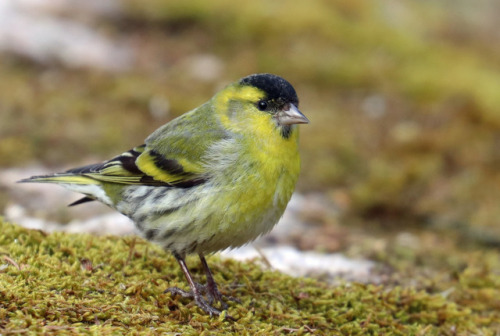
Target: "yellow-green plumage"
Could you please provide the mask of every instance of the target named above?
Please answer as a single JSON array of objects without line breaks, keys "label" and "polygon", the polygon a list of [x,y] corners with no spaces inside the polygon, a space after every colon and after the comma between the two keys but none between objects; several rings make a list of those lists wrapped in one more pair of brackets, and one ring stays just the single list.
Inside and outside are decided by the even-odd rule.
[{"label": "yellow-green plumage", "polygon": [[[197,252],[204,263],[204,254],[242,245],[269,231],[281,217],[292,194],[299,174],[300,162],[298,151],[298,123],[306,123],[307,119],[297,110],[298,100],[293,87],[280,77],[268,74],[260,74],[246,77],[220,91],[208,102],[161,127],[147,138],[144,144],[103,163],[75,169],[59,174],[31,178],[23,181],[57,183],[86,195],[87,199],[97,199],[131,218],[145,237],[159,244],[176,256],[185,272],[184,255]],[[219,312],[200,298],[189,274],[186,274],[198,305],[211,314]],[[212,299],[222,301],[211,276],[207,266],[208,295]]]}]

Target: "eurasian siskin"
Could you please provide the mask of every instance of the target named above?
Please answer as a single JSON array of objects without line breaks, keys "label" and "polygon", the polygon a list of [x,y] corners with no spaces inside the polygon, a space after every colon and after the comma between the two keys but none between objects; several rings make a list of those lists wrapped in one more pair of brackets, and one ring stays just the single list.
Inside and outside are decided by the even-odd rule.
[{"label": "eurasian siskin", "polygon": [[[191,289],[189,293],[176,288],[167,289],[172,293],[193,297],[199,307],[211,315],[219,315],[221,310],[212,306],[215,300],[223,310],[227,308],[203,255],[228,248],[240,246],[271,230],[282,215],[295,187],[300,167],[297,124],[308,123],[308,119],[298,110],[298,98],[292,85],[281,77],[270,74],[254,74],[227,86],[206,103],[160,127],[146,139],[145,144],[134,148],[105,162],[82,167],[51,175],[36,176],[20,181],[56,183],[86,196],[71,205],[98,200],[132,219],[144,237],[171,252],[179,262]],[[204,286],[195,283],[185,263],[185,255],[198,253],[208,281]]]}]

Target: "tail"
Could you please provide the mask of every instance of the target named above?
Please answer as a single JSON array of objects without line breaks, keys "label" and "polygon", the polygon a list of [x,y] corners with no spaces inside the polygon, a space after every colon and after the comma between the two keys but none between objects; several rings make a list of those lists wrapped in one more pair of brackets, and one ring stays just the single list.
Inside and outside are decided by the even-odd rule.
[{"label": "tail", "polygon": [[52,183],[64,185],[66,184],[83,185],[96,185],[101,184],[96,180],[86,176],[69,173],[57,173],[59,174],[41,175],[37,176],[33,176],[28,178],[17,181],[19,183],[29,183],[33,182],[40,183]]},{"label": "tail", "polygon": [[69,173],[60,173],[56,174],[34,176],[17,181],[19,183],[52,183],[60,185],[70,190],[85,194],[86,196],[68,205],[72,206],[96,200],[96,199],[108,204],[109,199],[102,188],[100,182],[96,180],[86,176]]}]

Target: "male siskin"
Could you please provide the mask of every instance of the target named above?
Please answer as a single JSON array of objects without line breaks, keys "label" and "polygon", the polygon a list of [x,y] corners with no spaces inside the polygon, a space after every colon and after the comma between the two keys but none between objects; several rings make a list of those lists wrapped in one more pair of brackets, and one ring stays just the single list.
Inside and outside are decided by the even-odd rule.
[{"label": "male siskin", "polygon": [[[55,183],[86,196],[71,205],[98,200],[132,219],[143,236],[172,253],[180,264],[191,290],[187,292],[176,288],[166,289],[171,293],[193,298],[199,307],[210,315],[221,315],[221,310],[213,306],[218,301],[222,310],[228,309],[217,287],[205,258],[207,254],[231,247],[238,247],[271,230],[282,215],[293,192],[300,170],[298,147],[298,124],[309,123],[308,119],[298,110],[298,97],[292,85],[281,77],[270,74],[253,74],[227,86],[206,103],[160,127],[146,139],[145,144],[134,148],[105,162],[77,168],[51,175],[36,176],[20,181]],[[185,262],[185,255],[197,253],[206,274],[206,285],[200,285],[194,281]]]}]

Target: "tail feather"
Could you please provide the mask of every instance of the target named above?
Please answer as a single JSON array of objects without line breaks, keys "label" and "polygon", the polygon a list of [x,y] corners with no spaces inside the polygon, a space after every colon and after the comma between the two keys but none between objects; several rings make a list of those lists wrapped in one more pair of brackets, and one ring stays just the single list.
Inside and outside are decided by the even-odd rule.
[{"label": "tail feather", "polygon": [[19,183],[30,183],[34,182],[39,183],[52,183],[60,185],[72,191],[81,193],[85,195],[85,197],[70,204],[72,206],[91,201],[98,200],[105,204],[112,206],[113,203],[102,187],[102,182],[87,176],[66,172],[68,173],[61,173],[49,175],[32,176],[32,177],[20,180]]},{"label": "tail feather", "polygon": [[31,182],[42,183],[71,184],[85,185],[96,184],[100,184],[98,181],[89,177],[70,173],[61,173],[59,174],[45,175],[33,176],[29,178],[24,179],[17,181],[20,183],[29,183]]},{"label": "tail feather", "polygon": [[69,207],[77,205],[88,202],[95,201],[95,199],[87,196],[86,196],[82,198],[77,200],[77,201],[73,202],[67,206],[69,206]]}]

